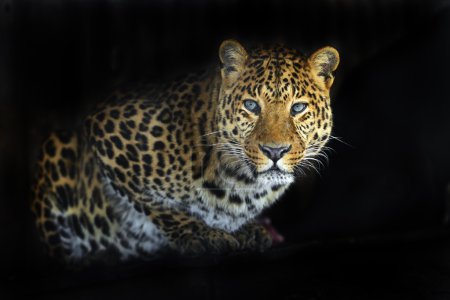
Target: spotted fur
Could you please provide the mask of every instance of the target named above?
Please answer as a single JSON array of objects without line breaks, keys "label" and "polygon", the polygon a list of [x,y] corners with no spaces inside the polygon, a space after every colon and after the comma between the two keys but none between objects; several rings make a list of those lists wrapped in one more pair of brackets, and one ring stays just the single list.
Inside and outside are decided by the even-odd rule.
[{"label": "spotted fur", "polygon": [[[271,245],[270,235],[253,220],[282,195],[308,159],[318,155],[329,138],[332,127],[332,115],[329,92],[339,57],[335,49],[326,46],[307,57],[296,51],[280,47],[256,49],[248,52],[236,41],[229,40],[222,43],[219,52],[221,67],[199,75],[191,75],[164,86],[139,85],[131,89],[118,91],[95,112],[87,117],[81,130],[67,135],[52,134],[43,145],[38,165],[38,174],[32,206],[39,232],[52,254],[74,262],[114,257],[121,260],[150,257],[162,249],[173,249],[184,254],[219,253],[239,249],[262,250]],[[292,108],[295,103],[305,103],[306,110],[294,115]],[[245,106],[246,101],[258,104],[253,112]],[[277,159],[270,155],[271,151],[277,151]]]}]

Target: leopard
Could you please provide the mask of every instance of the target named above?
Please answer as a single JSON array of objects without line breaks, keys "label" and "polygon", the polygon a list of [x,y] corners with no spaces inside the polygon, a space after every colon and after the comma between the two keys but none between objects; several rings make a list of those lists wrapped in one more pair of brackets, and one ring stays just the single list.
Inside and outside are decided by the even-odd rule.
[{"label": "leopard", "polygon": [[192,74],[161,84],[142,82],[131,87],[119,88],[87,115],[74,130],[63,132],[55,131],[43,142],[37,162],[37,169],[31,204],[37,231],[50,256],[68,263],[99,261],[106,258],[121,261],[136,259],[150,259],[168,250],[182,256],[219,255],[241,251],[264,251],[272,246],[272,237],[258,219],[262,212],[274,204],[304,171],[306,163],[319,157],[331,135],[333,120],[330,93],[339,60],[339,52],[331,46],[322,47],[309,55],[282,45],[254,47],[248,50],[236,40],[230,39],[220,43],[217,64],[202,73]]}]

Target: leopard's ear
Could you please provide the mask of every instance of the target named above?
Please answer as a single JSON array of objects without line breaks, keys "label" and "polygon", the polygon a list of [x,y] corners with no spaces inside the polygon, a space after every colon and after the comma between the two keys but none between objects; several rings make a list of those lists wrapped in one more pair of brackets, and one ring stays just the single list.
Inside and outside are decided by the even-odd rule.
[{"label": "leopard's ear", "polygon": [[337,68],[340,60],[338,51],[332,47],[325,47],[316,51],[309,57],[308,61],[312,71],[313,75],[318,83],[324,88],[328,89],[332,86],[334,79],[333,73]]},{"label": "leopard's ear", "polygon": [[234,40],[226,40],[221,43],[219,50],[219,56],[222,64],[221,73],[223,83],[227,87],[233,84],[238,78],[242,71],[248,56],[246,51],[241,44]]}]

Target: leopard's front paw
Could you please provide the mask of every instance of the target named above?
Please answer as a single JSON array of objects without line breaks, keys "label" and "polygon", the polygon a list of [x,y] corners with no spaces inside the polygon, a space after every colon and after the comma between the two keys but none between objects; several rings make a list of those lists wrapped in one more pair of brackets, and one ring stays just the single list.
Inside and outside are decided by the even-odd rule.
[{"label": "leopard's front paw", "polygon": [[240,245],[237,239],[230,234],[224,231],[216,229],[206,229],[200,232],[186,232],[180,235],[172,244],[172,248],[183,255],[194,256],[205,254],[223,254],[240,248]]},{"label": "leopard's front paw", "polygon": [[272,238],[270,234],[263,225],[258,224],[253,222],[245,225],[237,231],[234,235],[239,242],[240,246],[240,249],[244,250],[259,251],[263,251],[269,248],[272,244]]}]

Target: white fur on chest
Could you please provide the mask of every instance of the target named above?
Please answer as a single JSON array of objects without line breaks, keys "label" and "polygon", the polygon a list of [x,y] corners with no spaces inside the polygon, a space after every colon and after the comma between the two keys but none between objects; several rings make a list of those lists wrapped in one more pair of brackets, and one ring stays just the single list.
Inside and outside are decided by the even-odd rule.
[{"label": "white fur on chest", "polygon": [[[193,198],[202,200],[193,202],[189,204],[189,212],[203,220],[208,226],[224,230],[228,232],[233,232],[237,230],[246,223],[252,220],[256,217],[266,208],[275,202],[283,194],[286,189],[294,180],[293,176],[285,175],[287,177],[275,179],[271,177],[261,176],[253,185],[243,185],[230,180],[224,182],[226,195],[225,198],[220,200],[214,199],[208,191],[201,187],[197,189],[197,195]],[[227,201],[228,195],[236,195],[245,200],[240,204],[234,204]],[[273,192],[272,187],[278,185],[280,186],[278,190]],[[264,195],[256,200],[255,194]]]}]

